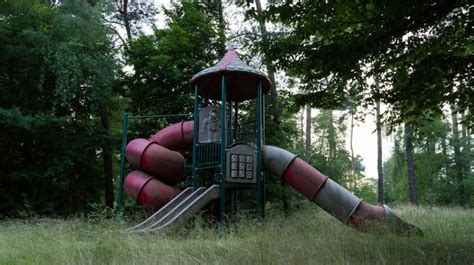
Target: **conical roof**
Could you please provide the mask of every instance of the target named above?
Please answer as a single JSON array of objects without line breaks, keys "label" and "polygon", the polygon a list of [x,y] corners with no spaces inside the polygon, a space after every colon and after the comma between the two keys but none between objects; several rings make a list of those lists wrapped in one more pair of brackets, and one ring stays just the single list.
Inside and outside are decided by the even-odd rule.
[{"label": "conical roof", "polygon": [[221,76],[224,74],[228,90],[228,94],[227,98],[234,101],[241,101],[249,99],[256,98],[257,94],[257,86],[259,82],[262,82],[262,91],[264,94],[268,93],[270,86],[270,81],[264,73],[245,64],[232,49],[229,49],[223,58],[215,65],[205,69],[194,75],[191,81],[191,86],[198,84],[199,94],[208,98],[220,100],[221,98]]}]

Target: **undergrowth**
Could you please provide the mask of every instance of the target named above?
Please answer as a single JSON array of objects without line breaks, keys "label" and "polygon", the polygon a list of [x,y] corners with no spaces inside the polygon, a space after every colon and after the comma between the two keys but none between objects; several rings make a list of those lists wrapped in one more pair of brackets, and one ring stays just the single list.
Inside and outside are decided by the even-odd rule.
[{"label": "undergrowth", "polygon": [[474,211],[459,208],[419,207],[399,207],[394,210],[404,219],[419,226],[424,232],[424,237],[399,237],[391,234],[381,235],[363,234],[345,226],[321,210],[313,206],[300,209],[287,217],[270,212],[262,223],[248,217],[242,216],[234,220],[226,226],[210,225],[201,218],[196,218],[185,227],[151,234],[131,234],[121,231],[133,224],[121,217],[107,218],[44,219],[8,220],[0,222],[0,264],[474,264]]}]

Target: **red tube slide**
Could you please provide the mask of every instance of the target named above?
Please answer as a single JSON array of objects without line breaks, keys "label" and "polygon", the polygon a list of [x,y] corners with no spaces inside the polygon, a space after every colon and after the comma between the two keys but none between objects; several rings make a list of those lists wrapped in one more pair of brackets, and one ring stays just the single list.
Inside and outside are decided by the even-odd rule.
[{"label": "red tube slide", "polygon": [[358,230],[365,231],[372,231],[381,224],[388,226],[389,230],[398,234],[409,235],[421,235],[421,229],[405,222],[396,216],[388,206],[375,206],[364,202],[359,198],[293,154],[283,149],[268,145],[263,147],[263,157],[264,169],[273,175],[281,178],[288,184],[342,222]]},{"label": "red tube slide", "polygon": [[159,209],[179,193],[179,190],[169,186],[175,184],[182,180],[184,172],[184,157],[178,151],[183,149],[192,145],[193,137],[193,121],[184,121],[164,128],[148,139],[135,139],[129,142],[126,148],[126,156],[131,165],[139,170],[132,171],[126,178],[124,183],[126,192],[139,204],[144,206],[148,211],[153,212]]},{"label": "red tube slide", "polygon": [[175,151],[179,151],[186,148],[191,147],[193,142],[193,121],[182,121],[182,122],[171,125],[157,132],[156,134],[151,136],[149,140],[155,142],[164,147],[171,150]]},{"label": "red tube slide", "polygon": [[138,205],[142,205],[150,212],[154,212],[161,208],[173,198],[179,194],[180,190],[165,184],[142,171],[136,170],[128,174],[127,178],[125,180],[125,189],[128,194],[135,200]]},{"label": "red tube slide", "polygon": [[180,181],[182,179],[184,171],[184,157],[178,152],[169,150],[155,142],[152,142],[146,139],[134,139],[126,146],[126,156],[129,162],[133,167],[138,168],[158,178],[162,181],[168,184],[173,185]]}]

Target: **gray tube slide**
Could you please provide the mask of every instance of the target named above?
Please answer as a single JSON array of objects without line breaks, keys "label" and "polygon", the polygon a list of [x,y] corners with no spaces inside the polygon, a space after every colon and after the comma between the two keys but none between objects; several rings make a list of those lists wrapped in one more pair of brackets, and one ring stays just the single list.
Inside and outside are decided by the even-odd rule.
[{"label": "gray tube slide", "polygon": [[422,235],[421,230],[417,227],[407,223],[397,217],[389,207],[385,205],[381,206],[375,206],[364,202],[359,198],[320,172],[316,169],[293,154],[283,149],[273,146],[267,145],[263,147],[263,162],[264,170],[274,176],[280,178],[330,214],[342,222],[360,231],[384,231],[379,228],[386,227],[390,231],[402,235]]}]

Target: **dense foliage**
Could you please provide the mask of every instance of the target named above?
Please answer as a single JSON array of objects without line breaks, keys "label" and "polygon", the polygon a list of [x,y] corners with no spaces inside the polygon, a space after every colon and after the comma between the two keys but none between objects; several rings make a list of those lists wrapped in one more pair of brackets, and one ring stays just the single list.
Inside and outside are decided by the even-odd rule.
[{"label": "dense foliage", "polygon": [[175,5],[171,10],[166,10],[167,22],[167,28],[154,30],[152,35],[143,35],[130,42],[125,51],[126,64],[133,66],[133,71],[124,78],[124,82],[127,88],[127,97],[131,99],[130,111],[135,114],[191,113],[193,106],[193,90],[188,86],[192,76],[201,70],[217,62],[223,54],[218,53],[222,48],[223,44],[218,37],[216,26],[211,17],[198,2],[185,2],[181,6]]},{"label": "dense foliage", "polygon": [[2,1],[0,12],[0,85],[2,93],[0,100],[0,148],[4,154],[0,159],[1,195],[0,213],[9,215],[36,212],[50,213],[55,212],[65,213],[85,208],[88,204],[101,198],[103,183],[101,164],[101,147],[107,135],[104,131],[99,117],[103,104],[110,105],[113,100],[111,88],[115,78],[116,64],[111,55],[111,49],[107,29],[102,26],[99,13],[89,6],[79,1],[65,1],[61,6],[53,8],[42,3],[26,1]]},{"label": "dense foliage", "polygon": [[[300,103],[307,103],[316,107],[335,108],[344,104],[347,94],[361,95],[360,104],[369,105],[380,99],[390,106],[384,118],[393,124],[403,122],[417,123],[420,117],[432,118],[441,113],[444,103],[458,104],[461,110],[469,110],[470,114],[465,121],[472,124],[473,82],[472,4],[467,1],[440,0],[436,1],[372,1],[270,1],[270,6],[266,14],[270,20],[281,25],[281,29],[273,32],[271,40],[263,43],[262,48],[275,64],[289,74],[300,78],[305,92],[299,96]],[[366,78],[381,78],[382,89],[367,85]]]},{"label": "dense foliage", "polygon": [[[417,181],[416,186],[421,203],[440,205],[459,205],[474,206],[474,198],[472,195],[474,192],[474,178],[469,164],[471,163],[473,154],[468,148],[467,139],[456,140],[451,131],[451,124],[438,120],[437,121],[426,123],[421,128],[419,133],[414,136],[414,145],[415,151],[414,156],[416,177]],[[403,135],[399,130],[395,135],[395,143],[392,155],[385,163],[384,167],[386,178],[387,202],[404,202],[408,200],[408,195],[407,190],[408,186],[405,175],[406,169],[406,163],[403,150]],[[459,148],[461,151],[459,154],[454,150]]]}]

